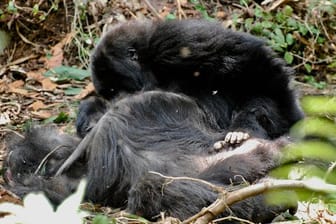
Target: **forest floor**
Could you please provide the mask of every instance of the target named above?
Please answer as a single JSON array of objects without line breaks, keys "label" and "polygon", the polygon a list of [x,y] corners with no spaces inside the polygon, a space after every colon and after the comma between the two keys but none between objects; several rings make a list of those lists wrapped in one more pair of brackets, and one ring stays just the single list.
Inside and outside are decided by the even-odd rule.
[{"label": "forest floor", "polygon": [[[94,90],[88,76],[89,58],[90,52],[97,42],[103,30],[112,24],[132,19],[173,19],[196,18],[215,19],[223,22],[226,27],[238,29],[237,20],[242,26],[240,19],[250,17],[256,18],[254,9],[259,7],[267,13],[284,9],[287,3],[295,10],[301,7],[308,7],[308,1],[297,1],[265,0],[262,5],[249,1],[190,1],[184,0],[170,1],[153,0],[143,1],[135,0],[127,1],[123,0],[107,1],[100,0],[88,1],[36,1],[32,0],[28,1],[17,0],[0,2],[0,169],[6,154],[5,149],[5,135],[15,132],[20,133],[28,125],[35,123],[52,123],[57,125],[66,132],[74,133],[73,123],[75,119],[78,102]],[[294,83],[295,87],[301,95],[335,95],[335,75],[336,35],[325,27],[324,35],[330,43],[315,49],[323,52],[306,52],[304,60],[301,56],[294,57],[293,65],[298,71]],[[0,181],[0,201],[18,201],[10,193],[2,190]],[[306,45],[311,45],[310,40],[302,36],[297,38],[302,42],[307,41]],[[292,16],[304,18],[302,9]],[[311,68],[307,67],[304,63],[311,63]],[[305,74],[310,69],[313,73]],[[323,55],[318,57],[314,55]]]}]

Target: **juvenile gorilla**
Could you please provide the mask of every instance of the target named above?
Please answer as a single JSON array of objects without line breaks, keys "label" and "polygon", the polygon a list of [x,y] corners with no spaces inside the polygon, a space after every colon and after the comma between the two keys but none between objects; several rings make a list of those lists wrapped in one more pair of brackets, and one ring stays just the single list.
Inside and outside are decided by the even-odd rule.
[{"label": "juvenile gorilla", "polygon": [[[275,138],[285,134],[294,123],[304,116],[297,102],[295,95],[289,84],[293,72],[263,41],[245,33],[235,32],[224,28],[218,23],[199,20],[172,21],[142,22],[129,22],[116,26],[106,33],[94,51],[91,63],[92,77],[97,93],[109,100],[124,92],[131,93],[146,90],[160,89],[183,93],[194,98],[203,110],[213,116],[219,128],[226,130],[236,131],[235,128],[243,129],[243,119],[237,119],[235,124],[232,124],[232,116],[236,113],[244,112],[251,100],[266,98],[278,113],[277,123],[272,124],[275,128],[270,132],[282,131],[270,136],[266,132],[265,138]],[[90,121],[84,112],[79,118],[78,129],[81,136],[86,134],[83,127],[91,127]]]},{"label": "juvenile gorilla", "polygon": [[[11,181],[12,190],[22,195],[31,190],[43,190],[50,197],[59,196],[52,201],[60,201],[73,190],[63,188],[61,192],[51,186],[50,181],[61,180],[66,187],[67,181],[78,180],[77,176],[70,180],[70,173],[74,170],[80,171],[75,175],[85,176],[88,181],[86,192],[86,200],[116,207],[127,207],[128,211],[142,215],[150,220],[158,216],[160,211],[165,211],[169,215],[182,219],[189,217],[214,201],[217,194],[206,186],[194,181],[175,181],[168,185],[163,178],[148,172],[152,171],[171,176],[185,176],[198,178],[230,188],[232,184],[238,185],[246,180],[251,183],[258,181],[267,175],[268,171],[278,165],[279,158],[281,153],[280,148],[288,142],[285,138],[272,141],[251,138],[235,149],[230,151],[223,150],[218,153],[208,154],[209,149],[215,142],[222,138],[223,133],[212,127],[217,125],[216,121],[207,115],[192,98],[181,94],[159,91],[149,91],[120,98],[103,116],[95,126],[79,144],[70,157],[70,163],[66,163],[66,167],[62,167],[63,174],[52,178],[42,174],[39,178],[34,175],[21,172],[19,178],[13,178],[15,170],[31,161],[37,166],[33,158],[41,151],[48,151],[57,146],[51,145],[45,148],[43,142],[50,143],[50,136],[42,135],[39,140],[40,144],[34,144],[36,138],[23,140],[17,144],[21,147],[12,146],[13,151],[7,159]],[[221,216],[226,216],[232,213],[236,216],[258,222],[268,222],[277,214],[287,208],[267,205],[264,201],[263,196],[256,196],[234,205]],[[68,144],[70,136],[56,135],[57,143],[64,146],[63,151],[73,151],[73,145]],[[59,163],[52,163],[54,167],[45,166],[53,172],[59,167]],[[34,181],[26,181],[26,175],[35,177]],[[78,169],[83,161],[85,161],[82,169]],[[63,158],[67,158],[69,154],[63,154]],[[27,162],[22,165],[21,159]],[[19,151],[26,150],[23,154]]]},{"label": "juvenile gorilla", "polygon": [[61,203],[63,199],[76,189],[79,179],[84,177],[86,170],[86,163],[83,161],[77,161],[69,171],[58,177],[53,177],[58,169],[71,154],[79,143],[81,139],[67,135],[59,133],[55,127],[45,126],[35,126],[27,130],[24,137],[13,135],[7,138],[7,148],[8,154],[4,164],[5,171],[4,178],[10,190],[22,197],[30,192],[44,191],[53,204],[57,204]]}]

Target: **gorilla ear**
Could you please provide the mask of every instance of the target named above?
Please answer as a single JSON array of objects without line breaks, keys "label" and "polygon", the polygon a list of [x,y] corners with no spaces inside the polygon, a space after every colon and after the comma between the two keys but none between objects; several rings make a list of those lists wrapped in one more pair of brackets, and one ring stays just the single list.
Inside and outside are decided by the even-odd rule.
[{"label": "gorilla ear", "polygon": [[128,48],[127,56],[133,61],[137,61],[138,59],[138,57],[137,52],[135,48]]}]

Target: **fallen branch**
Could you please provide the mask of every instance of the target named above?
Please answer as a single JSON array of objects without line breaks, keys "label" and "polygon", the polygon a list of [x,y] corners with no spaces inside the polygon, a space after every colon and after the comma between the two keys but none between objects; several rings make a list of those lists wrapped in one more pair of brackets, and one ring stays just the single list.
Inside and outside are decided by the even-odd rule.
[{"label": "fallen branch", "polygon": [[209,206],[201,211],[202,215],[197,214],[186,220],[182,223],[188,223],[192,222],[196,224],[204,224],[208,223],[216,217],[223,213],[227,208],[229,206],[235,203],[243,200],[250,197],[258,195],[270,190],[285,189],[289,189],[302,188],[310,190],[317,192],[330,193],[336,193],[336,185],[328,184],[321,180],[316,178],[317,179],[303,180],[305,181],[297,180],[268,180],[264,182],[253,185],[248,186],[244,188],[231,192],[224,193],[220,193],[218,199],[213,203]]},{"label": "fallen branch", "polygon": [[[188,177],[178,177],[166,176],[161,174],[157,172],[150,171],[150,173],[154,174],[169,180],[168,184],[174,181],[184,180],[188,180],[198,182],[203,184],[209,187],[213,190],[219,193],[217,200],[207,207],[203,209],[198,213],[193,216],[182,222],[182,224],[192,223],[199,224],[206,224],[210,222],[225,211],[231,205],[238,202],[243,200],[266,192],[271,190],[286,189],[293,189],[302,188],[317,192],[330,193],[336,193],[336,185],[328,184],[322,180],[317,178],[313,178],[308,180],[283,180],[269,179],[262,182],[239,189],[234,191],[228,192],[223,187],[215,185],[204,180]],[[246,220],[247,224],[249,222]]]}]

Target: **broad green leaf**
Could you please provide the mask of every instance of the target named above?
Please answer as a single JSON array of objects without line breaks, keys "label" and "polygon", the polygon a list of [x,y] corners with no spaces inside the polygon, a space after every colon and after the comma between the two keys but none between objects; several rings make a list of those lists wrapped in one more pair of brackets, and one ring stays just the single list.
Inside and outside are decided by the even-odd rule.
[{"label": "broad green leaf", "polygon": [[282,11],[284,15],[289,16],[291,16],[293,13],[293,8],[291,6],[287,5],[283,8],[283,10]]},{"label": "broad green leaf", "polygon": [[108,224],[110,223],[108,217],[103,215],[99,215],[95,216],[92,222],[92,224]]},{"label": "broad green leaf", "polygon": [[331,121],[326,119],[318,118],[307,118],[301,121],[300,121],[292,127],[291,131],[291,135],[292,135],[297,138],[303,138],[307,136],[314,136],[318,137],[334,139],[336,135],[336,125]]},{"label": "broad green leaf", "polygon": [[304,66],[307,72],[310,73],[311,73],[312,69],[312,66],[310,64],[306,63],[305,62]]},{"label": "broad green leaf", "polygon": [[172,20],[176,19],[176,16],[173,14],[170,13],[166,16],[166,20]]},{"label": "broad green leaf", "polygon": [[326,162],[331,162],[336,161],[336,149],[332,144],[325,142],[312,140],[310,141],[306,141],[290,145],[285,148],[283,156],[283,160],[284,162],[291,161],[299,161],[305,159],[317,159]]},{"label": "broad green leaf", "polygon": [[[336,97],[320,96],[305,96],[301,101],[302,106],[306,114],[313,115],[336,115]],[[327,122],[323,120],[318,119],[315,121],[308,121],[311,122],[316,122],[320,123],[323,122],[322,125],[326,125],[326,128],[330,126],[336,128],[335,124],[328,121]],[[336,135],[336,130],[335,133]]]},{"label": "broad green leaf", "polygon": [[294,39],[292,35],[293,34],[288,33],[286,36],[286,41],[288,45],[292,45],[294,43]]},{"label": "broad green leaf", "polygon": [[43,123],[45,124],[54,123],[58,123],[67,122],[69,119],[69,115],[67,113],[61,112],[58,115],[54,116],[53,116],[44,120]]},{"label": "broad green leaf", "polygon": [[88,77],[90,77],[90,72],[87,70],[80,69],[72,67],[66,66],[59,66],[44,73],[44,76],[49,77],[54,81],[62,81],[70,79],[78,80],[82,80]]},{"label": "broad green leaf", "polygon": [[65,90],[64,91],[65,95],[78,95],[82,90],[82,88],[75,88],[71,87]]},{"label": "broad green leaf", "polygon": [[294,58],[292,54],[289,52],[285,52],[284,58],[288,64],[292,64]]}]

